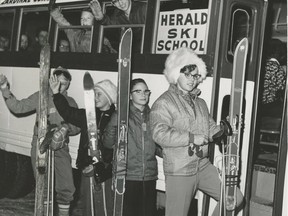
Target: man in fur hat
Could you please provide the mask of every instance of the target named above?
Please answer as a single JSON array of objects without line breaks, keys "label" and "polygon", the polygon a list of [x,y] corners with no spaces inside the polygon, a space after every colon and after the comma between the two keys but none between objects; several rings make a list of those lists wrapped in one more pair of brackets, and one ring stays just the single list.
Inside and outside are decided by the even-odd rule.
[{"label": "man in fur hat", "polygon": [[[170,84],[169,89],[165,92],[156,100],[151,109],[150,117],[153,140],[163,148],[163,162],[166,185],[166,216],[187,216],[191,201],[198,189],[209,195],[219,202],[220,198],[221,184],[216,167],[212,165],[208,158],[208,143],[212,140],[212,136],[217,133],[220,129],[210,115],[205,101],[199,97],[200,91],[197,87],[206,77],[207,72],[205,63],[190,48],[179,48],[171,53],[167,58],[165,64],[164,74]],[[237,192],[237,206],[242,202],[243,196],[239,189]],[[217,207],[213,215],[219,215],[219,207]]]},{"label": "man in fur hat", "polygon": [[104,80],[96,83],[94,87],[95,91],[95,102],[96,116],[98,131],[98,143],[101,153],[101,157],[100,162],[92,165],[92,158],[88,156],[89,146],[89,140],[87,130],[87,122],[85,109],[78,109],[68,105],[67,101],[59,92],[59,82],[57,77],[51,77],[49,81],[50,82],[50,86],[54,94],[53,99],[55,105],[58,111],[65,121],[73,124],[81,128],[81,133],[77,159],[76,164],[77,166],[82,172],[80,191],[80,198],[84,204],[83,211],[83,215],[87,216],[94,215],[91,211],[90,182],[91,173],[95,173],[94,183],[99,186],[104,185],[105,191],[105,199],[106,205],[103,206],[103,209],[95,209],[97,215],[103,215],[99,212],[107,211],[107,215],[113,215],[113,193],[111,185],[112,185],[112,167],[113,151],[112,149],[108,149],[103,146],[101,136],[114,111],[117,98],[117,87],[109,80]]},{"label": "man in fur hat", "polygon": [[[55,151],[55,183],[56,199],[59,209],[59,216],[68,216],[69,214],[70,203],[73,199],[75,188],[73,180],[71,161],[71,157],[69,153],[69,149],[67,143],[60,148]],[[0,74],[0,87],[7,106],[13,113],[21,114],[36,111],[36,119],[38,119],[39,111],[39,90],[25,99],[17,100],[10,90],[9,84],[6,76]],[[58,66],[53,72],[53,76],[59,80],[58,91],[71,107],[77,107],[75,100],[67,95],[67,90],[69,87],[71,80],[71,75],[67,69]],[[52,98],[52,90],[49,91],[48,106],[48,123],[50,126],[54,125],[59,128],[55,130],[55,133],[64,129],[67,125],[63,126],[63,119],[56,110]],[[36,120],[32,142],[31,155],[31,160],[34,173],[35,175],[36,155],[36,148],[38,132],[38,122]],[[68,129],[68,135],[74,135],[80,132],[78,128],[68,123],[68,127],[64,130]],[[65,139],[66,143],[69,140]]]}]

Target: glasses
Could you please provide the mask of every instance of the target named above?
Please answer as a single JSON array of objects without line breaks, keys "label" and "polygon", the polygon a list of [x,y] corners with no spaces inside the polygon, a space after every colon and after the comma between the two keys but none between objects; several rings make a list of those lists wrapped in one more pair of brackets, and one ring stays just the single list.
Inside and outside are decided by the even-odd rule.
[{"label": "glasses", "polygon": [[150,95],[151,93],[151,91],[149,90],[143,90],[145,91],[138,89],[136,90],[134,90],[130,93],[135,93],[138,95],[145,93],[143,94],[147,96]]},{"label": "glasses", "polygon": [[121,0],[112,0],[111,2],[115,7],[115,5],[120,3],[118,2]]},{"label": "glasses", "polygon": [[191,65],[187,65],[180,69],[180,73],[183,73],[187,79],[193,78],[193,80],[197,80],[202,76],[199,74],[192,74],[192,72],[198,67],[194,64],[189,64]]}]

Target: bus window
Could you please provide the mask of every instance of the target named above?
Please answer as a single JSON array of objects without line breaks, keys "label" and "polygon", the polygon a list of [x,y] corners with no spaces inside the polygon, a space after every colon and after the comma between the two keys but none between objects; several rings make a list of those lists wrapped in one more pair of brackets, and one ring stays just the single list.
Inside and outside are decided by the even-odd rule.
[{"label": "bus window", "polygon": [[156,33],[155,53],[163,54],[167,54],[176,49],[180,47],[188,47],[194,50],[198,54],[205,54],[206,38],[207,25],[208,17],[208,6],[209,2],[208,0],[202,1],[194,1],[188,0],[184,1],[172,0],[161,0],[159,7],[159,15],[157,20],[156,18],[156,23],[158,23],[158,27]]},{"label": "bus window", "polygon": [[[44,8],[37,8],[37,11],[32,9],[22,9],[22,12],[20,17],[21,21],[20,22],[21,24],[18,45],[18,50],[23,51],[31,51],[40,52],[41,48],[48,42],[48,29],[50,16],[46,9]],[[25,35],[27,37],[27,41],[28,43],[26,48],[25,39],[26,41]]]},{"label": "bus window", "polygon": [[247,11],[247,10],[234,6],[233,10],[232,11],[231,21],[230,32],[230,40],[228,46],[228,57],[229,61],[233,61],[234,52],[238,43],[245,37],[248,37],[250,34],[251,22],[250,15]]},{"label": "bus window", "polygon": [[147,5],[147,1],[131,1],[132,5],[132,8],[130,12],[129,19],[126,16],[124,11],[117,7],[118,5],[118,0],[114,3],[107,2],[103,4],[103,9],[105,16],[103,20],[98,22],[102,25],[100,26],[101,33],[100,40],[102,45],[99,49],[103,52],[107,47],[106,43],[108,41],[111,43],[107,46],[111,46],[117,53],[119,48],[120,39],[126,28],[131,28],[133,33],[132,48],[133,53],[143,53],[143,43],[145,30],[145,26]]},{"label": "bus window", "polygon": [[[88,7],[83,7],[71,8],[66,8],[56,9],[51,12],[51,16],[54,20],[56,22],[55,39],[56,42],[54,44],[53,51],[64,51],[58,47],[61,42],[61,40],[63,44],[63,40],[68,40],[69,44],[69,50],[66,49],[66,51],[75,52],[86,52],[90,53],[92,50],[92,44],[93,26],[94,18],[92,13],[88,11]],[[85,19],[81,26],[81,20]]]},{"label": "bus window", "polygon": [[1,11],[0,18],[0,51],[11,51],[11,45],[12,33],[14,17],[14,12],[11,12],[11,10],[6,12],[5,11]]}]

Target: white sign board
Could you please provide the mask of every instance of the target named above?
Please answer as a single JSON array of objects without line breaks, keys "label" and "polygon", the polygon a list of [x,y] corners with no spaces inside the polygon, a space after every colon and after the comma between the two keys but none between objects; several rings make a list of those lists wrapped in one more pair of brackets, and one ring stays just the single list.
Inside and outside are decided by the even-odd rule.
[{"label": "white sign board", "polygon": [[156,53],[161,54],[168,54],[172,51],[180,47],[188,47],[194,50],[198,54],[205,54],[206,40],[206,34],[208,14],[208,9],[199,9],[195,10],[185,9],[184,10],[166,11],[160,13],[158,27],[157,40],[156,49]]}]

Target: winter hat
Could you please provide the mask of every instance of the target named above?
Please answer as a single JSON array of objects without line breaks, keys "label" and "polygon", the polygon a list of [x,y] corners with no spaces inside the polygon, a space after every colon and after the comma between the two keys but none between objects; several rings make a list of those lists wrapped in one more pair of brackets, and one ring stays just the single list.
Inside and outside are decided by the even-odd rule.
[{"label": "winter hat", "polygon": [[199,73],[202,77],[198,80],[201,82],[206,78],[207,73],[206,66],[203,60],[197,56],[197,55],[192,49],[184,47],[182,47],[178,49],[173,51],[167,58],[165,64],[165,68],[163,72],[168,82],[172,84],[176,84],[179,77],[181,68],[182,68],[187,65],[194,64],[197,66]]},{"label": "winter hat", "polygon": [[104,94],[108,100],[110,105],[113,104],[115,104],[117,100],[117,88],[110,80],[106,79],[107,80],[103,80],[95,84],[94,89],[100,89]]},{"label": "winter hat", "polygon": [[70,82],[72,79],[72,77],[70,73],[67,69],[60,66],[58,67],[53,71],[53,75],[57,75],[56,76],[63,74]]}]

